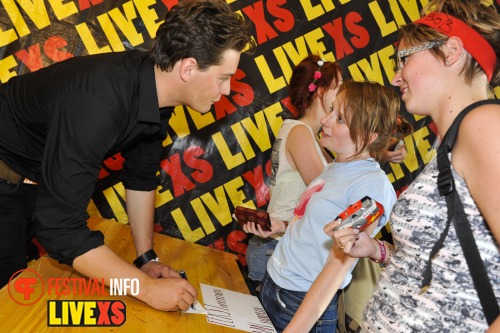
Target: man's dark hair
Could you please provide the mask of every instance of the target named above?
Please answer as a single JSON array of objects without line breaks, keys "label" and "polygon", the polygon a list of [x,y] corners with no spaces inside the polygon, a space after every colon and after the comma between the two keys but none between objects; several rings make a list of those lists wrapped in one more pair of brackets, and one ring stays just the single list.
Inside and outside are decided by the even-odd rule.
[{"label": "man's dark hair", "polygon": [[180,0],[167,14],[164,22],[159,26],[154,44],[150,54],[152,61],[165,71],[170,71],[178,61],[192,57],[196,59],[199,69],[202,70],[214,65],[220,65],[223,51],[230,50],[241,52],[248,46],[250,50],[255,47],[255,43],[251,38],[243,17],[233,12],[227,3],[221,0]]}]

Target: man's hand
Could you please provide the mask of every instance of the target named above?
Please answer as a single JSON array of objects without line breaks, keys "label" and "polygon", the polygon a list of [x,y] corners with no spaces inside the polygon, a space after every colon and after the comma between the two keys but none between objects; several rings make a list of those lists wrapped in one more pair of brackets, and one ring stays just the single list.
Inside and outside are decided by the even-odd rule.
[{"label": "man's hand", "polygon": [[142,268],[148,271],[148,273],[126,262],[117,255],[107,245],[105,245],[95,248],[76,258],[73,263],[73,268],[86,276],[102,278],[107,282],[112,278],[135,278],[139,279],[140,285],[140,289],[139,293],[136,297],[150,306],[158,310],[169,311],[187,310],[192,303],[197,299],[197,289],[192,286],[187,280],[180,278],[180,274],[171,268],[163,264],[154,261],[146,263]]},{"label": "man's hand", "polygon": [[140,299],[152,307],[158,310],[167,311],[187,310],[197,299],[197,289],[192,286],[188,281],[179,277],[169,277],[165,278],[150,278],[141,285],[141,292]]},{"label": "man's hand", "polygon": [[149,262],[145,264],[140,268],[142,271],[155,278],[167,278],[172,277],[179,278],[180,276],[178,272],[170,267],[170,266],[164,264],[156,261],[149,261]]}]

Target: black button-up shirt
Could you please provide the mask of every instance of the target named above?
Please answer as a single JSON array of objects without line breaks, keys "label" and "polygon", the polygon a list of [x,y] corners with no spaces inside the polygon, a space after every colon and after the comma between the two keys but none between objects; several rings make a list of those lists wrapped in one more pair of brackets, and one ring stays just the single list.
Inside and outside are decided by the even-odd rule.
[{"label": "black button-up shirt", "polygon": [[86,210],[94,189],[102,161],[118,152],[125,158],[123,177],[124,186],[131,190],[150,191],[158,186],[156,174],[159,168],[163,141],[167,134],[166,127],[174,108],[159,109],[153,65],[146,52],[134,51],[75,57],[28,74],[12,78],[0,87],[0,158],[20,174],[39,183],[36,211],[35,227],[37,238],[51,256],[60,261],[71,265],[75,257],[103,244],[102,233],[90,231],[86,225],[88,216]]}]

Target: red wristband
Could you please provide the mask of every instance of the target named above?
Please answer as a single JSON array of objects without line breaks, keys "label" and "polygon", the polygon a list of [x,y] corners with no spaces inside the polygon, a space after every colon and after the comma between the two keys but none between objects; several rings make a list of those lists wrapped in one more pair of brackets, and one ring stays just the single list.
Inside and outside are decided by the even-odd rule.
[{"label": "red wristband", "polygon": [[386,256],[386,250],[384,242],[377,239],[375,239],[377,242],[378,243],[381,255],[380,260],[369,258],[373,261],[381,265],[381,266],[385,264]]}]

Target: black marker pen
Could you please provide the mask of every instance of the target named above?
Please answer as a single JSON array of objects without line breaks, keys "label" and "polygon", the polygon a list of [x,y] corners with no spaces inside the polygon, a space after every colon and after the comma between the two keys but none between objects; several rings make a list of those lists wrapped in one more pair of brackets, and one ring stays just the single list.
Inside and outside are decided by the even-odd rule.
[{"label": "black marker pen", "polygon": [[[179,270],[178,272],[183,279],[187,280],[187,276],[184,270]],[[191,304],[191,309],[195,310],[194,304]]]}]

